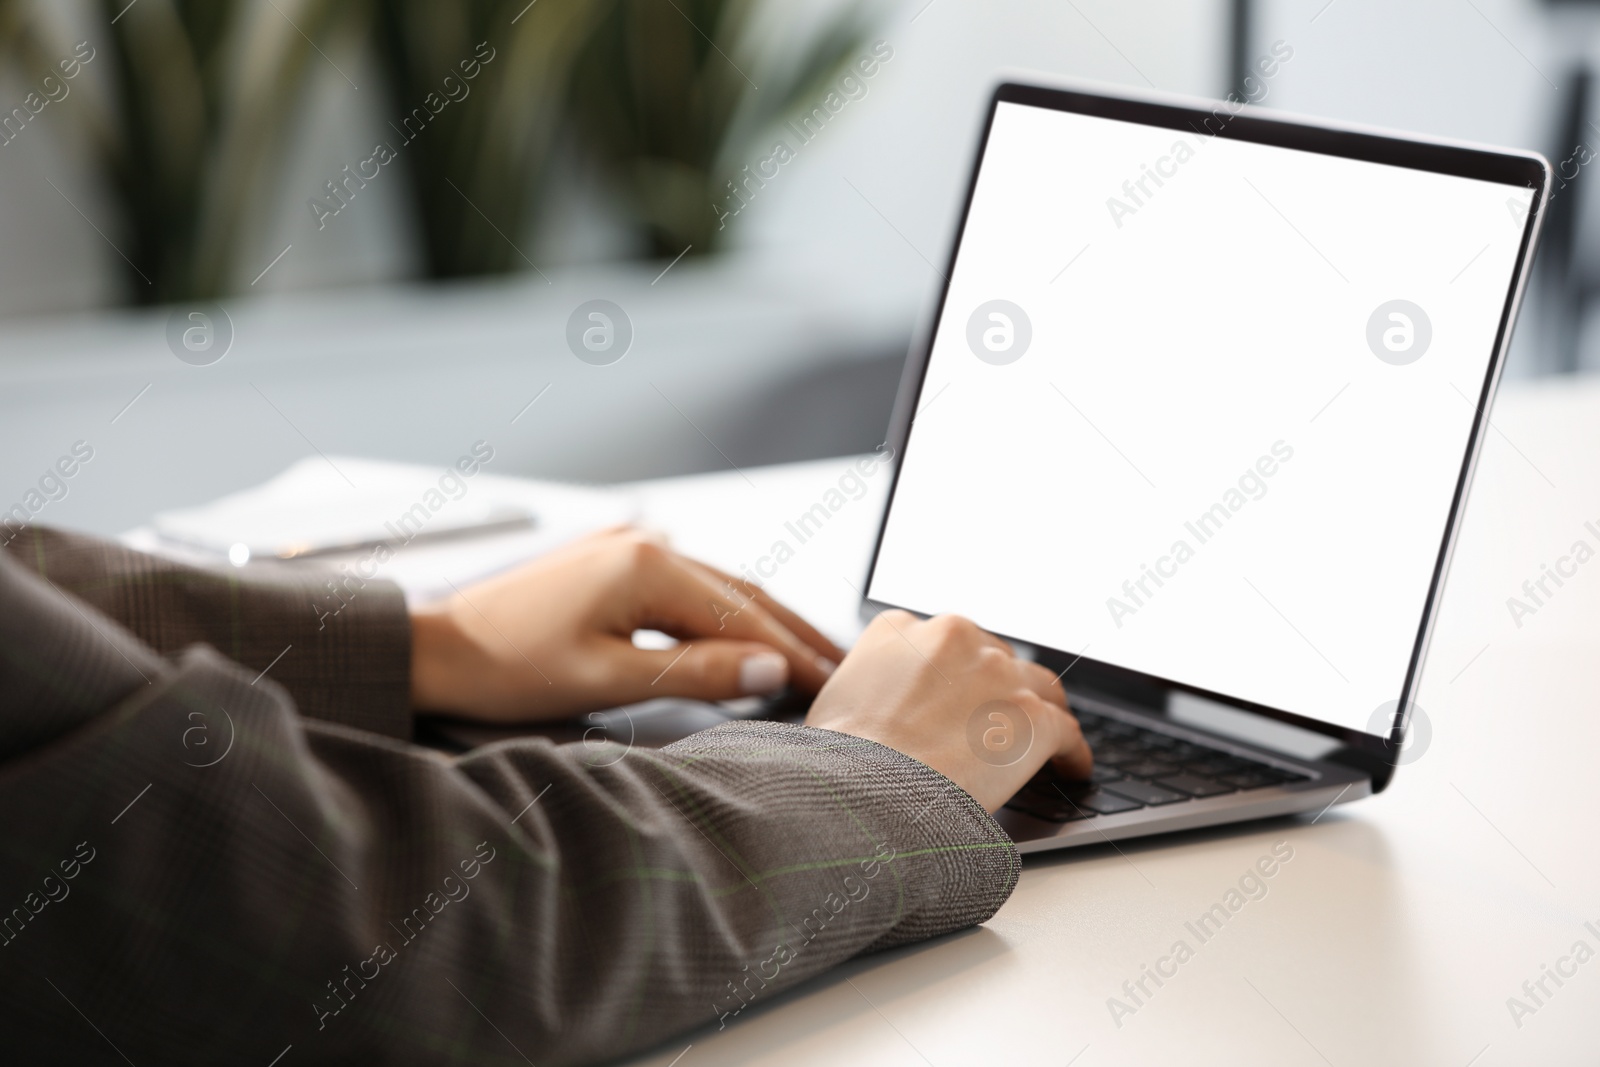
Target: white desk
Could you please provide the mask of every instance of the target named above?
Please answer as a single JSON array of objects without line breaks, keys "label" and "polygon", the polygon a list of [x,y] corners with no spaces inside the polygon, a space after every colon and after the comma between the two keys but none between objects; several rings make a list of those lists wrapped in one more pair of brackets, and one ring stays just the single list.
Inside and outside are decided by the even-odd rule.
[{"label": "white desk", "polygon": [[[710,1026],[636,1062],[664,1067],[692,1043],[677,1067],[762,1064],[988,1065],[1437,1065],[1594,1064],[1600,1048],[1600,955],[1583,965],[1517,1027],[1506,1002],[1581,939],[1600,954],[1600,885],[1595,827],[1600,826],[1600,559],[1588,562],[1534,615],[1514,626],[1505,601],[1580,538],[1599,550],[1600,504],[1600,382],[1507,390],[1495,413],[1419,700],[1435,726],[1431,745],[1381,796],[1330,812],[1315,823],[1293,820],[1029,859],[1015,895],[984,928],[855,962],[750,1012],[723,1032]],[[845,473],[845,460],[640,483],[645,516],[685,550],[729,568],[753,563],[781,537],[797,549],[767,587],[840,637],[848,636],[886,476],[802,546],[784,527]],[[1198,945],[1183,925],[1220,900],[1246,869],[1282,840],[1295,855],[1268,883],[1267,896],[1246,906],[1170,978],[1117,1027],[1106,1003],[1181,938]]]}]

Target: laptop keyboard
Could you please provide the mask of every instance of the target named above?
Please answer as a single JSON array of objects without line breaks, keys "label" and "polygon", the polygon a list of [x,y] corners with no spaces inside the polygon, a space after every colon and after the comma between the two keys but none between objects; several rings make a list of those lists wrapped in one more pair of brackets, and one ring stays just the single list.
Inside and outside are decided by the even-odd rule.
[{"label": "laptop keyboard", "polygon": [[1048,821],[1068,822],[1309,779],[1308,776],[1091,712],[1074,710],[1094,754],[1095,764],[1089,781],[1066,779],[1049,763],[1005,806]]}]

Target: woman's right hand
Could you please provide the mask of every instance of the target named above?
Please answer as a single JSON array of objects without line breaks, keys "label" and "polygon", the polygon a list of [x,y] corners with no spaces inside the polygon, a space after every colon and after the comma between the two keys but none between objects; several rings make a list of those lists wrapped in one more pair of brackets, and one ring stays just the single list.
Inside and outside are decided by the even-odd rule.
[{"label": "woman's right hand", "polygon": [[1050,670],[1018,658],[1011,647],[961,616],[943,615],[924,621],[904,611],[890,610],[878,615],[818,694],[807,717],[807,724],[869,739],[900,751],[952,779],[990,812],[996,811],[1052,757],[1065,775],[1086,779],[1092,768],[1092,754],[1067,706],[1064,689]]}]

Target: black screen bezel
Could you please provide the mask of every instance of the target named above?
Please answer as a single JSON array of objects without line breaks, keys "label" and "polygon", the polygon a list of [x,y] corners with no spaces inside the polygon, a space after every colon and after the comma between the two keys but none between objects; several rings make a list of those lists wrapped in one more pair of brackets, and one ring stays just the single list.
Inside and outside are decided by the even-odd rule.
[{"label": "black screen bezel", "polygon": [[[1041,662],[1071,664],[1075,685],[1110,693],[1124,693],[1161,708],[1168,692],[1185,692],[1334,738],[1373,768],[1373,791],[1383,789],[1397,764],[1424,657],[1489,408],[1504,363],[1516,310],[1536,245],[1551,173],[1548,162],[1536,153],[1492,149],[1348,128],[1260,113],[1233,100],[1210,106],[1094,90],[1053,88],[1007,81],[994,90],[983,124],[937,301],[922,333],[909,352],[889,436],[896,460],[863,588],[869,592],[904,463],[914,413],[919,410],[929,356],[941,320],[997,109],[1000,103],[1012,103],[1482,180],[1533,190],[1533,194],[1477,405],[1390,736],[1386,738],[1055,649],[1043,648],[1015,635],[999,635],[1038,648]],[[899,606],[863,597],[864,616]]]}]

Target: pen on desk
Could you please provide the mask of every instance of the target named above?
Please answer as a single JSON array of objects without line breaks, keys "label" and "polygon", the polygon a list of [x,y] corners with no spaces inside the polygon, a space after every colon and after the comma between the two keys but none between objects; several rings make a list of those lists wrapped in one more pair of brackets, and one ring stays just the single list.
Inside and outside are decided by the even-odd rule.
[{"label": "pen on desk", "polygon": [[532,528],[536,525],[536,518],[526,512],[489,519],[477,524],[432,531],[420,531],[408,537],[402,536],[384,539],[365,539],[337,544],[292,543],[280,546],[270,557],[282,560],[315,558],[357,552],[385,546],[394,549],[420,543],[434,544],[492,534]]}]

